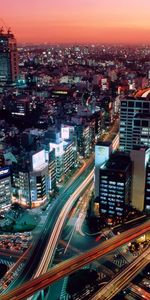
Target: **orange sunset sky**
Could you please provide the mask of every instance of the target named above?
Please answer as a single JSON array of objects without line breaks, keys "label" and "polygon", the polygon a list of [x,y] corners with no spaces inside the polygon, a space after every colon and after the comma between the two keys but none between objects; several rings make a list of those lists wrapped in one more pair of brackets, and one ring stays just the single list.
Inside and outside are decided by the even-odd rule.
[{"label": "orange sunset sky", "polygon": [[0,6],[0,24],[3,25],[2,20],[5,22],[8,27],[10,26],[17,39],[18,42],[31,42],[35,43],[42,42],[60,42],[91,43],[101,42],[106,43],[150,43],[150,0],[3,0]]}]

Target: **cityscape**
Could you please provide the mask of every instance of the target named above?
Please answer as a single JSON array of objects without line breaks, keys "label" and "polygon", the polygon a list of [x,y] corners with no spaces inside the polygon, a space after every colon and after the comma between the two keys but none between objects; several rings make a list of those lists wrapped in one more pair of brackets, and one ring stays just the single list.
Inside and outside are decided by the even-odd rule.
[{"label": "cityscape", "polygon": [[0,300],[127,300],[150,299],[150,33],[149,14],[150,4],[148,0],[132,1],[105,0],[105,4],[98,0],[54,1],[42,0],[24,2],[7,0],[2,5],[2,11],[0,17]]}]

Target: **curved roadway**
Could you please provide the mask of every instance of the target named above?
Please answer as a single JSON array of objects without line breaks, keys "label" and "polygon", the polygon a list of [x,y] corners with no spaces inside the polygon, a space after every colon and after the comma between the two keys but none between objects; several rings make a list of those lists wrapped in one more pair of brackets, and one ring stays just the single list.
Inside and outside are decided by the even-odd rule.
[{"label": "curved roadway", "polygon": [[[40,275],[47,271],[48,266],[52,260],[54,252],[57,242],[55,235],[58,234],[57,230],[59,226],[59,236],[62,229],[58,224],[61,220],[61,224],[62,228],[67,216],[69,211],[67,208],[67,202],[71,210],[72,206],[82,191],[80,188],[79,193],[74,194],[74,198],[70,201],[70,197],[80,186],[84,189],[85,187],[83,183],[91,172],[93,173],[94,164],[94,160],[92,157],[89,161],[89,165],[84,165],[79,173],[79,176],[72,182],[71,180],[71,185],[66,187],[62,192],[61,196],[58,196],[49,213],[45,224],[43,228],[37,241],[31,250],[30,256],[24,268],[18,278],[12,282],[4,292],[4,293],[29,280],[33,277],[39,276]],[[62,223],[62,210],[64,216],[64,206],[66,210],[65,217]],[[89,179],[89,181],[86,181],[86,187],[93,178],[93,174]],[[54,243],[54,238],[55,240],[55,246]]]},{"label": "curved roadway", "polygon": [[47,287],[56,281],[76,271],[82,267],[89,264],[93,261],[105,255],[121,246],[121,245],[126,244],[141,235],[142,235],[150,230],[150,221],[148,221],[143,224],[136,227],[128,230],[124,232],[119,235],[115,236],[108,240],[102,243],[98,246],[74,258],[68,260],[59,264],[52,268],[46,273],[22,285],[6,295],[0,297],[1,300],[22,300],[34,294],[34,293]]}]

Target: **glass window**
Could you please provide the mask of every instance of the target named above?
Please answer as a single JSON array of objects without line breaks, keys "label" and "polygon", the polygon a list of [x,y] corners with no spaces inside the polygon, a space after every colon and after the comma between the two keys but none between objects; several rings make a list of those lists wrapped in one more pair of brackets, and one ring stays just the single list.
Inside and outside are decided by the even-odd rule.
[{"label": "glass window", "polygon": [[144,127],[148,127],[148,121],[146,120],[142,120],[142,126]]},{"label": "glass window", "polygon": [[142,106],[142,102],[136,102],[136,106],[137,108],[141,108]]},{"label": "glass window", "polygon": [[129,101],[128,103],[128,107],[134,107],[134,101]]},{"label": "glass window", "polygon": [[121,106],[127,106],[127,102],[125,101],[121,101]]},{"label": "glass window", "polygon": [[140,126],[140,120],[134,120],[134,126]]},{"label": "glass window", "polygon": [[143,108],[149,108],[149,103],[148,102],[144,102],[143,104]]}]

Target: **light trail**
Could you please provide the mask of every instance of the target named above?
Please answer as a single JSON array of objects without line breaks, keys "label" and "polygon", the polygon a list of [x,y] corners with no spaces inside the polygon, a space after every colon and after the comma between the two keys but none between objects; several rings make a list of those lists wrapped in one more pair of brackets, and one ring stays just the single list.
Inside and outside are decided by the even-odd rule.
[{"label": "light trail", "polygon": [[[139,271],[143,269],[150,261],[150,248],[147,248],[142,254],[126,267],[126,269],[121,272],[114,278],[104,287],[93,296],[89,299],[92,300],[100,300],[98,299],[105,300],[109,300],[111,299],[117,294],[125,287],[126,287],[129,282],[137,275]],[[148,300],[150,299],[150,297],[147,299]]]},{"label": "light trail", "polygon": [[53,256],[61,231],[64,224],[67,216],[74,202],[79,196],[83,190],[93,179],[94,175],[94,171],[92,170],[91,172],[83,182],[72,195],[71,195],[66,203],[63,208],[55,225],[55,227],[49,240],[48,243],[47,247],[41,261],[37,270],[35,274],[34,273],[34,278],[38,277],[39,275],[44,274],[47,270],[50,262]]},{"label": "light trail", "polygon": [[19,287],[10,292],[6,295],[0,296],[0,300],[22,300],[34,294],[34,293],[47,287],[53,283],[70,274],[98,259],[113,251],[123,245],[135,239],[139,236],[142,235],[150,230],[150,219],[144,223],[144,224],[140,225],[135,228],[130,229],[125,232],[121,233],[102,243],[98,246],[74,258],[66,260],[66,261],[59,264],[52,268],[46,273],[37,278],[33,279]]}]

